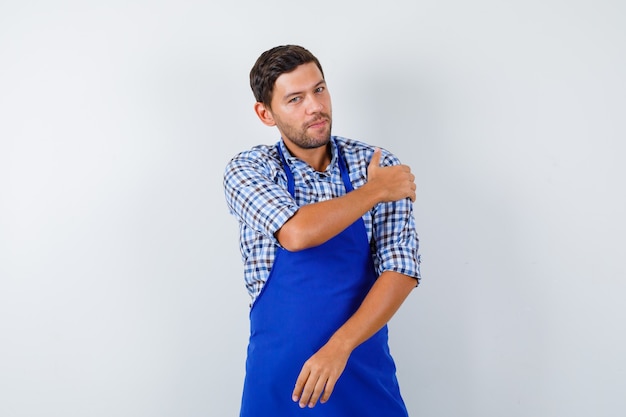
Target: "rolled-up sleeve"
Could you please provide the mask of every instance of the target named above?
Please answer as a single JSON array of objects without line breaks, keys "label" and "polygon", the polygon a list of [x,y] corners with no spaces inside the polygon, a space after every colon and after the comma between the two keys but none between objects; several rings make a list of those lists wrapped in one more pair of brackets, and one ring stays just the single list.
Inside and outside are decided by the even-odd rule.
[{"label": "rolled-up sleeve", "polygon": [[[421,277],[420,269],[421,257],[419,251],[419,240],[415,224],[412,202],[409,198],[393,202],[381,203],[374,208],[372,216],[374,255],[378,275],[385,271],[394,271],[415,278],[419,284]],[[384,165],[395,165],[400,162],[392,156]]]}]

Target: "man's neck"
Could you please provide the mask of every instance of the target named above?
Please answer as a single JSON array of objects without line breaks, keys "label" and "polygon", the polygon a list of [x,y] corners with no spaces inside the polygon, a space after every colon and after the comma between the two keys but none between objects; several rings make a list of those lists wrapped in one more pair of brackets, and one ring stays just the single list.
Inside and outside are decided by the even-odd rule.
[{"label": "man's neck", "polygon": [[332,158],[331,153],[331,146],[330,142],[322,147],[309,149],[301,148],[287,141],[283,141],[292,156],[296,157],[311,166],[315,170],[319,172],[325,171],[329,164]]}]

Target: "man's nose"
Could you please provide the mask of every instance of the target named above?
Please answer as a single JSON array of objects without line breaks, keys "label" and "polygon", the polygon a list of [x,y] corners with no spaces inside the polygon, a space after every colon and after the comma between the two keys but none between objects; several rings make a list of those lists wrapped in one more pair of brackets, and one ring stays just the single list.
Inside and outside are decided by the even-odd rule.
[{"label": "man's nose", "polygon": [[324,106],[320,99],[314,96],[313,96],[309,98],[307,107],[308,113],[315,113],[319,112],[323,110]]}]

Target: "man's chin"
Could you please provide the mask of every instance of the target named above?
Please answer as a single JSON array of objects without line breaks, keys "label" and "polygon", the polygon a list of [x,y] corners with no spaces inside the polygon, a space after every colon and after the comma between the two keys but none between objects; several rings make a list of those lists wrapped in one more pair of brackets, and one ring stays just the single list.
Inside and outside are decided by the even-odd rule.
[{"label": "man's chin", "polygon": [[325,146],[330,142],[330,135],[326,135],[324,136],[319,138],[315,138],[310,141],[312,143],[310,144],[317,145],[313,147],[317,147],[315,148]]},{"label": "man's chin", "polygon": [[301,142],[297,145],[305,149],[315,149],[326,146],[330,141],[330,137],[326,138],[328,139],[322,138],[309,138],[305,142]]},{"label": "man's chin", "polygon": [[324,129],[324,131],[319,132],[312,132],[312,134],[308,135],[310,142],[317,142],[322,144],[323,145],[328,144],[330,140],[331,134],[330,129]]}]

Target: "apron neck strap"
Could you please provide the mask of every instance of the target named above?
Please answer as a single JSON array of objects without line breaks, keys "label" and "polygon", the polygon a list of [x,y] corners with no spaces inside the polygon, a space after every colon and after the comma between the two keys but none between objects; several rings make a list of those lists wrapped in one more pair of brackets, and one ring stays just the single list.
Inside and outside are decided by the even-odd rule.
[{"label": "apron neck strap", "polygon": [[[336,150],[337,150],[338,162],[342,179],[347,193],[353,191],[353,187],[350,179],[349,174],[345,160],[338,147],[336,143],[332,138],[333,142]],[[283,167],[287,176],[288,188],[289,193],[293,196],[295,196],[295,184],[293,175],[284,155],[279,142],[276,144],[276,148],[281,159]]]}]

